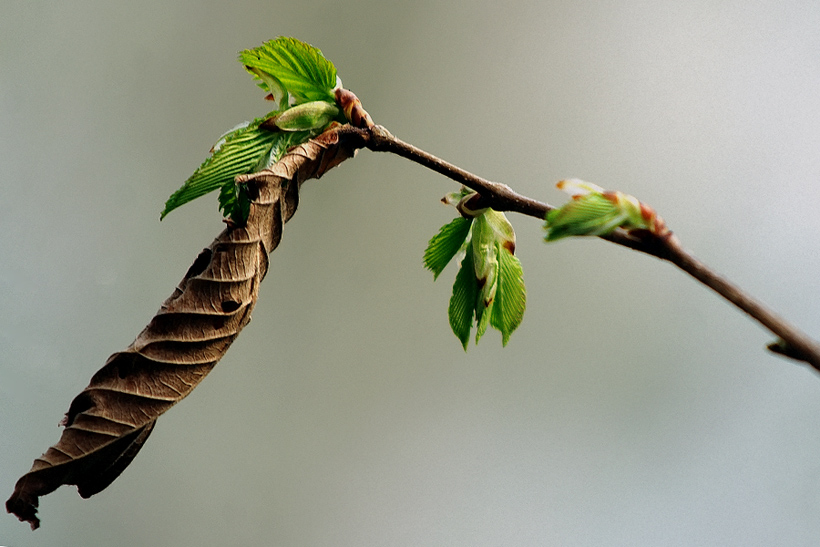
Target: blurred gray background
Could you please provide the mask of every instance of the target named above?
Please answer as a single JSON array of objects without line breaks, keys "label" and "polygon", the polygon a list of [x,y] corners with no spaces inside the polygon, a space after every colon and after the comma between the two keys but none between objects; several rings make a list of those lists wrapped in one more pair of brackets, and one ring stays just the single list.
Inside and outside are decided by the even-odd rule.
[{"label": "blurred gray background", "polygon": [[[495,330],[465,354],[448,328],[446,312],[454,267],[435,283],[420,262],[426,242],[455,212],[437,202],[457,185],[400,158],[366,152],[304,187],[300,208],[274,256],[253,321],[203,385],[164,417],[137,459],[110,488],[86,501],[69,486],[41,499],[42,528],[36,532],[0,513],[1,546],[379,546],[816,545],[820,534],[820,375],[762,351],[770,336],[737,311],[670,265],[594,239],[544,245],[538,221],[513,216],[530,300],[524,323],[505,350]],[[755,1],[493,2],[3,1],[0,5],[0,299],[0,493],[5,501],[16,480],[61,433],[57,425],[72,399],[112,353],[129,344],[222,226],[213,195],[157,220],[165,199],[194,171],[222,131],[272,108],[236,60],[237,52],[279,35],[292,35],[321,48],[376,120],[403,139],[535,198],[561,203],[555,181],[574,176],[634,194],[657,208],[690,250],[809,332],[820,336],[820,214],[820,4],[814,1]]]}]

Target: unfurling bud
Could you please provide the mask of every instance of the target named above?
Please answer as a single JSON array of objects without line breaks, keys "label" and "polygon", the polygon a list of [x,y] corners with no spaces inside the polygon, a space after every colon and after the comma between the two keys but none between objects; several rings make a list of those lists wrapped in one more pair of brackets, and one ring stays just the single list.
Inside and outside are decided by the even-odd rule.
[{"label": "unfurling bud", "polygon": [[281,113],[273,119],[274,125],[280,129],[286,131],[309,131],[322,128],[329,124],[339,113],[339,109],[334,105],[325,101],[314,101],[297,105]]},{"label": "unfurling bud", "polygon": [[664,221],[652,208],[630,195],[615,191],[607,191],[596,185],[576,179],[571,179],[558,182],[557,187],[571,195],[572,200],[560,207],[552,210],[547,214],[545,228],[547,242],[570,236],[600,236],[608,234],[618,228],[622,228],[628,231],[637,230],[645,230],[660,238],[666,238],[671,234]]}]

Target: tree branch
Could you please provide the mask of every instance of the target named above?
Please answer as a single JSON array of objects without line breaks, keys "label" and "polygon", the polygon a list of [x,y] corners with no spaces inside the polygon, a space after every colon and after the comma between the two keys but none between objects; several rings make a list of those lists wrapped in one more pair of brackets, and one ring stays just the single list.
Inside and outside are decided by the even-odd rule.
[{"label": "tree branch", "polygon": [[[787,357],[807,363],[820,373],[820,344],[806,334],[697,259],[683,248],[675,234],[660,238],[646,231],[629,231],[618,229],[602,238],[613,243],[656,257],[674,264],[700,282],[713,290],[754,319],[778,337],[778,341],[768,345],[769,350]],[[543,220],[553,206],[516,193],[509,186],[482,178],[428,153],[395,137],[382,126],[374,126],[367,129],[350,129],[361,137],[365,147],[373,151],[393,153],[437,172],[479,193],[483,199],[483,204],[498,211],[512,211]]]},{"label": "tree branch", "polygon": [[[175,291],[162,305],[155,317],[128,348],[113,355],[72,403],[64,421],[65,428],[59,442],[35,461],[30,471],[17,481],[14,492],[6,503],[6,510],[29,522],[34,530],[40,523],[36,513],[40,498],[63,484],[77,484],[80,495],[86,498],[106,488],[129,464],[145,442],[159,416],[184,397],[200,382],[227,350],[249,320],[258,295],[258,288],[267,271],[269,254],[278,246],[285,222],[294,214],[299,201],[299,187],[308,178],[317,178],[362,148],[397,154],[444,175],[472,189],[480,195],[479,207],[491,207],[498,211],[511,211],[541,219],[554,207],[519,194],[504,184],[488,181],[399,140],[381,126],[375,126],[365,112],[353,117],[366,127],[334,125],[319,136],[293,148],[269,169],[237,177],[237,182],[245,184],[251,201],[247,223],[243,227],[232,223],[197,258]],[[673,263],[747,313],[779,337],[769,350],[808,363],[820,372],[820,348],[819,344],[686,252],[672,233],[659,236],[646,230],[618,229],[602,238]]]}]

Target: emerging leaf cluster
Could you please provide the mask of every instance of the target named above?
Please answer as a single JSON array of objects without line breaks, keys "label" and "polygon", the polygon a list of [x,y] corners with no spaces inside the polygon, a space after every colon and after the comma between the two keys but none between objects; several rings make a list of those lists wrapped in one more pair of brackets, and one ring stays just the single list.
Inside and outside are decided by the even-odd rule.
[{"label": "emerging leaf cluster", "polygon": [[617,191],[606,191],[597,185],[576,179],[560,181],[557,186],[571,195],[572,199],[561,207],[552,210],[547,214],[545,228],[545,241],[553,241],[572,236],[599,236],[608,234],[620,227],[629,230],[647,230],[660,236],[669,233],[663,221],[652,208],[638,201],[635,197]]},{"label": "emerging leaf cluster", "polygon": [[223,135],[212,149],[211,154],[193,174],[167,201],[161,215],[161,219],[173,210],[190,201],[213,191],[219,189],[219,207],[223,214],[238,224],[244,224],[248,214],[250,202],[244,188],[235,184],[234,177],[267,168],[280,159],[290,147],[303,143],[320,132],[335,120],[344,121],[335,103],[334,90],[337,85],[336,69],[316,48],[292,38],[281,37],[240,53],[239,60],[259,81],[259,86],[270,93],[269,97],[277,102],[278,108],[265,116],[237,126]]},{"label": "emerging leaf cluster", "polygon": [[464,255],[454,284],[448,312],[451,328],[466,351],[473,326],[476,326],[476,344],[491,325],[502,333],[502,344],[506,345],[512,333],[521,323],[526,304],[526,294],[520,262],[514,254],[515,236],[512,227],[503,214],[491,209],[485,209],[471,218],[458,217],[443,227],[430,241],[424,255],[424,264],[437,278],[449,262],[461,251]]}]

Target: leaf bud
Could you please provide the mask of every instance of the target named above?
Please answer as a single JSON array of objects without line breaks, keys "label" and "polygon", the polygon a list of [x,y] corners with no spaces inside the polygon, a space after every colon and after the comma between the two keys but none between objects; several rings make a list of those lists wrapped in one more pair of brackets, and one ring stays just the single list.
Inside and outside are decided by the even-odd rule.
[{"label": "leaf bud", "polygon": [[297,105],[283,112],[273,119],[275,125],[280,129],[286,131],[309,131],[323,128],[331,122],[339,113],[339,109],[334,105],[325,101],[313,101]]}]

